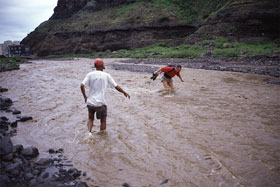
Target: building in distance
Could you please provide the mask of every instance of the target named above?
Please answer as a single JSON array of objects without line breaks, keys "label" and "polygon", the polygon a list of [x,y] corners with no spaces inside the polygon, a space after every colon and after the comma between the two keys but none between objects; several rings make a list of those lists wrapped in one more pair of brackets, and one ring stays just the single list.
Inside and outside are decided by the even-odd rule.
[{"label": "building in distance", "polygon": [[22,45],[21,46],[20,41],[12,41],[8,40],[10,41],[6,41],[2,44],[0,44],[0,56],[10,57],[17,56],[30,56],[30,50],[28,46]]}]

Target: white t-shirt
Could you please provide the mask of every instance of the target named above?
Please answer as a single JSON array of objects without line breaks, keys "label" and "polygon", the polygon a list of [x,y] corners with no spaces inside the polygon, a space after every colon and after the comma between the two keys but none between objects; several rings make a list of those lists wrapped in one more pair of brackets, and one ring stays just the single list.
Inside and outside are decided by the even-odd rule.
[{"label": "white t-shirt", "polygon": [[116,83],[114,80],[111,76],[111,75],[105,72],[96,70],[87,74],[85,78],[82,82],[89,90],[87,96],[88,96],[87,101],[87,105],[95,106],[99,106],[106,105],[105,96],[106,89],[109,87],[114,88],[118,85]]}]

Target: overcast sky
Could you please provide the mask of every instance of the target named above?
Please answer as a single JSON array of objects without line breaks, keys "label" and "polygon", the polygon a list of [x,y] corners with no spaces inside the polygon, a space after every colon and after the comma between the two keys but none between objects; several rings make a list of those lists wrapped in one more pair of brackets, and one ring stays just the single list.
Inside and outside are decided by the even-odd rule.
[{"label": "overcast sky", "polygon": [[41,23],[47,20],[52,16],[54,8],[56,7],[58,0],[0,0],[0,44],[7,40],[20,41],[36,28]]}]

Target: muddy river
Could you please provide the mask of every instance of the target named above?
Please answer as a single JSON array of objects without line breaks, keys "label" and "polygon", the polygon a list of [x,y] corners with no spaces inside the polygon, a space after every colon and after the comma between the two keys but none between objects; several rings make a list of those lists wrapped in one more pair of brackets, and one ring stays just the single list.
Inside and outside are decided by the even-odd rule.
[{"label": "muddy river", "polygon": [[[4,72],[0,74],[1,86],[10,90],[2,94],[14,100],[14,108],[20,110],[23,114],[32,116],[34,120],[18,124],[18,135],[12,138],[14,144],[39,147],[41,157],[48,155],[49,148],[59,149],[63,147],[66,157],[73,161],[74,167],[86,172],[92,180],[86,181],[90,186],[121,186],[126,183],[133,187],[144,186],[176,186],[180,187],[193,186],[280,186],[280,85],[267,84],[267,76],[227,72],[200,70],[183,68],[181,75],[185,82],[181,82],[177,77],[173,78],[177,93],[170,93],[161,92],[162,86],[159,78],[152,82],[150,78],[151,74],[126,71],[114,70],[109,64],[120,63],[120,59],[105,59],[106,72],[110,73],[117,83],[132,96],[130,100],[115,90],[109,89],[106,95],[108,106],[107,132],[90,136],[87,131],[87,109],[80,88],[80,83],[88,72],[92,70],[92,59],[75,59],[73,60],[36,60],[29,64],[22,64],[19,71]],[[100,121],[95,121],[94,130],[99,131]]]}]

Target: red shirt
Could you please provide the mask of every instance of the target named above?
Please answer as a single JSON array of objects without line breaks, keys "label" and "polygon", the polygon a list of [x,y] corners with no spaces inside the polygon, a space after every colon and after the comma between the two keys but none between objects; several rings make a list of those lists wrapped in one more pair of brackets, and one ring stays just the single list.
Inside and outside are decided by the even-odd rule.
[{"label": "red shirt", "polygon": [[167,73],[170,77],[174,77],[176,74],[179,78],[180,76],[180,72],[176,72],[174,67],[165,67],[161,68],[161,71]]}]

